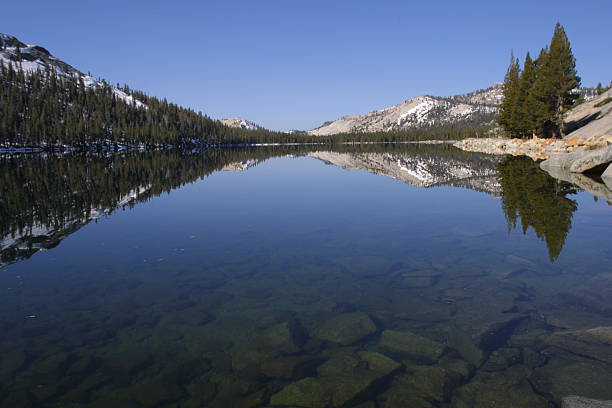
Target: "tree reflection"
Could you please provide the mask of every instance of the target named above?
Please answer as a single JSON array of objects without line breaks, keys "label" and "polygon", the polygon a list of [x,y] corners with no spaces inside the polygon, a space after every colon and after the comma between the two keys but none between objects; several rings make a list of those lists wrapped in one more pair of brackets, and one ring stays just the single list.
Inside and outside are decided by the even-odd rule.
[{"label": "tree reflection", "polygon": [[523,234],[531,227],[539,238],[546,242],[551,261],[555,261],[562,251],[567,235],[571,228],[572,215],[577,208],[577,202],[565,196],[577,193],[572,184],[554,179],[540,169],[537,163],[526,157],[507,157],[498,166],[499,178],[502,189],[502,205],[508,224],[509,230],[516,228],[519,217]]}]

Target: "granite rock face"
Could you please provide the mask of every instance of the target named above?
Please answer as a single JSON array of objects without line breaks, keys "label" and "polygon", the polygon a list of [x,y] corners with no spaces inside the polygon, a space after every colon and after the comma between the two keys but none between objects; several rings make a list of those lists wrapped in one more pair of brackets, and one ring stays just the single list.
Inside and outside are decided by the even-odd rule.
[{"label": "granite rock face", "polygon": [[599,167],[612,163],[612,145],[607,146],[607,147],[587,152],[583,156],[578,158],[571,163],[570,171],[574,173],[582,173],[595,170]]},{"label": "granite rock face", "polygon": [[611,163],[603,173],[601,177],[606,186],[611,190],[612,190],[612,165]]}]

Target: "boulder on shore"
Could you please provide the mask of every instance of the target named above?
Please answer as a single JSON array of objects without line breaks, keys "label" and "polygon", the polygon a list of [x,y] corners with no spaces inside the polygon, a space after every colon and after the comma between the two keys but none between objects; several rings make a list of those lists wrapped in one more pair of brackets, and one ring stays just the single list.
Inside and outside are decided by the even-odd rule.
[{"label": "boulder on shore", "polygon": [[553,168],[557,168],[566,169],[573,173],[582,173],[592,171],[612,163],[612,144],[606,147],[590,151],[579,151],[552,155],[549,159],[543,161],[540,165],[541,169],[548,171]]}]

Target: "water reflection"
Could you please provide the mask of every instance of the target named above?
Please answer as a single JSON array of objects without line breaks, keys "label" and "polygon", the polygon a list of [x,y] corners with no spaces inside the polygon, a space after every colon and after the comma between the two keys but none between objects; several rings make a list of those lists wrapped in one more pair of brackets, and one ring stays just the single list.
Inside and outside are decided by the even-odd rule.
[{"label": "water reflection", "polygon": [[570,183],[554,179],[539,168],[538,164],[529,158],[519,157],[508,157],[498,165],[499,181],[502,187],[502,207],[508,222],[509,229],[516,228],[519,217],[521,227],[524,234],[531,227],[539,238],[543,239],[546,243],[551,261],[557,259],[561,252],[572,224],[572,216],[577,207],[577,202],[566,196],[576,194],[576,187]]},{"label": "water reflection", "polygon": [[576,193],[577,185],[552,178],[530,159],[517,157],[501,158],[494,156],[462,152],[449,146],[409,145],[405,146],[368,146],[313,150],[309,148],[212,149],[201,152],[132,152],[111,155],[51,154],[2,156],[0,163],[0,266],[28,258],[41,249],[53,249],[63,239],[88,223],[121,208],[130,207],[220,170],[244,171],[271,157],[291,155],[306,155],[349,170],[362,170],[387,176],[417,187],[451,186],[468,188],[502,198],[502,208],[510,229],[516,228],[519,222],[524,234],[531,227],[539,238],[546,242],[551,262],[558,258],[571,227],[571,218],[578,205],[568,197]]},{"label": "water reflection", "polygon": [[[0,330],[0,407],[313,407],[549,407],[570,393],[611,400],[610,387],[600,379],[612,377],[612,364],[606,344],[612,324],[612,275],[610,271],[610,212],[568,185],[557,183],[529,163],[461,152],[449,145],[333,149],[273,149],[130,153],[108,156],[21,156],[1,158],[0,201],[3,262],[11,263],[0,271]],[[508,223],[536,231],[508,235],[499,203],[500,195]],[[552,264],[538,243],[541,237],[550,245]],[[86,224],[116,210],[112,216],[95,226]],[[567,239],[572,222],[578,233]],[[557,231],[545,224],[548,216]],[[116,211],[133,205],[133,211]]]}]

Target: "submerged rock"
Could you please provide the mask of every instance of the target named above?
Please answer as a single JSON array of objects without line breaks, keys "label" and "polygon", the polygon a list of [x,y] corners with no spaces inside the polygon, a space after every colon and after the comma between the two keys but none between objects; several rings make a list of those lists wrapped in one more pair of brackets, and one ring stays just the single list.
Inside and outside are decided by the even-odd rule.
[{"label": "submerged rock", "polygon": [[515,348],[501,348],[494,351],[483,365],[481,369],[485,371],[502,371],[506,369],[511,366],[515,365],[520,364],[522,360],[521,351]]},{"label": "submerged rock", "polygon": [[421,362],[427,364],[432,364],[436,362],[444,352],[445,345],[407,331],[385,330],[381,335],[378,346],[382,351],[388,353],[393,356],[404,359],[409,359],[417,362]]},{"label": "submerged rock", "polygon": [[342,345],[349,345],[357,342],[374,333],[378,330],[371,318],[367,314],[360,312],[342,314],[331,319],[325,322],[315,331],[315,335],[318,339]]},{"label": "submerged rock", "polygon": [[297,353],[301,351],[299,335],[298,331],[294,326],[286,322],[284,322],[273,326],[266,330],[258,340],[262,347],[269,348],[282,353],[291,354]]},{"label": "submerged rock", "polygon": [[583,358],[563,352],[557,352],[553,350],[548,363],[542,367],[535,369],[530,379],[531,382],[541,395],[545,395],[559,404],[564,397],[571,395],[580,395],[585,397],[605,400],[612,399],[611,379],[612,375],[612,366],[595,360]]},{"label": "submerged rock", "polygon": [[541,408],[546,408],[550,405],[544,398],[534,392],[527,378],[530,372],[525,366],[515,366],[506,371],[493,373],[480,372],[467,384],[457,389],[453,396],[453,406],[459,408],[514,408],[518,407]]},{"label": "submerged rock", "polygon": [[576,396],[568,396],[563,398],[562,403],[562,408],[612,408],[612,401],[606,401],[598,400]]},{"label": "submerged rock", "polygon": [[319,408],[351,406],[368,400],[375,393],[375,389],[389,377],[401,368],[400,364],[381,354],[373,352],[362,351],[360,352],[339,355],[332,358],[318,368],[316,377],[305,378],[290,384],[271,397],[270,406],[290,407]]},{"label": "submerged rock", "polygon": [[589,357],[612,364],[612,327],[598,327],[593,329],[562,332],[558,332],[553,334],[546,340],[547,344],[555,346],[571,352],[577,354]]},{"label": "submerged rock", "polygon": [[379,398],[381,404],[383,408],[408,407],[432,407],[444,402],[449,402],[453,389],[457,387],[463,379],[461,375],[453,371],[442,367],[424,366],[414,366],[409,368],[407,373],[395,377],[389,387]]}]

